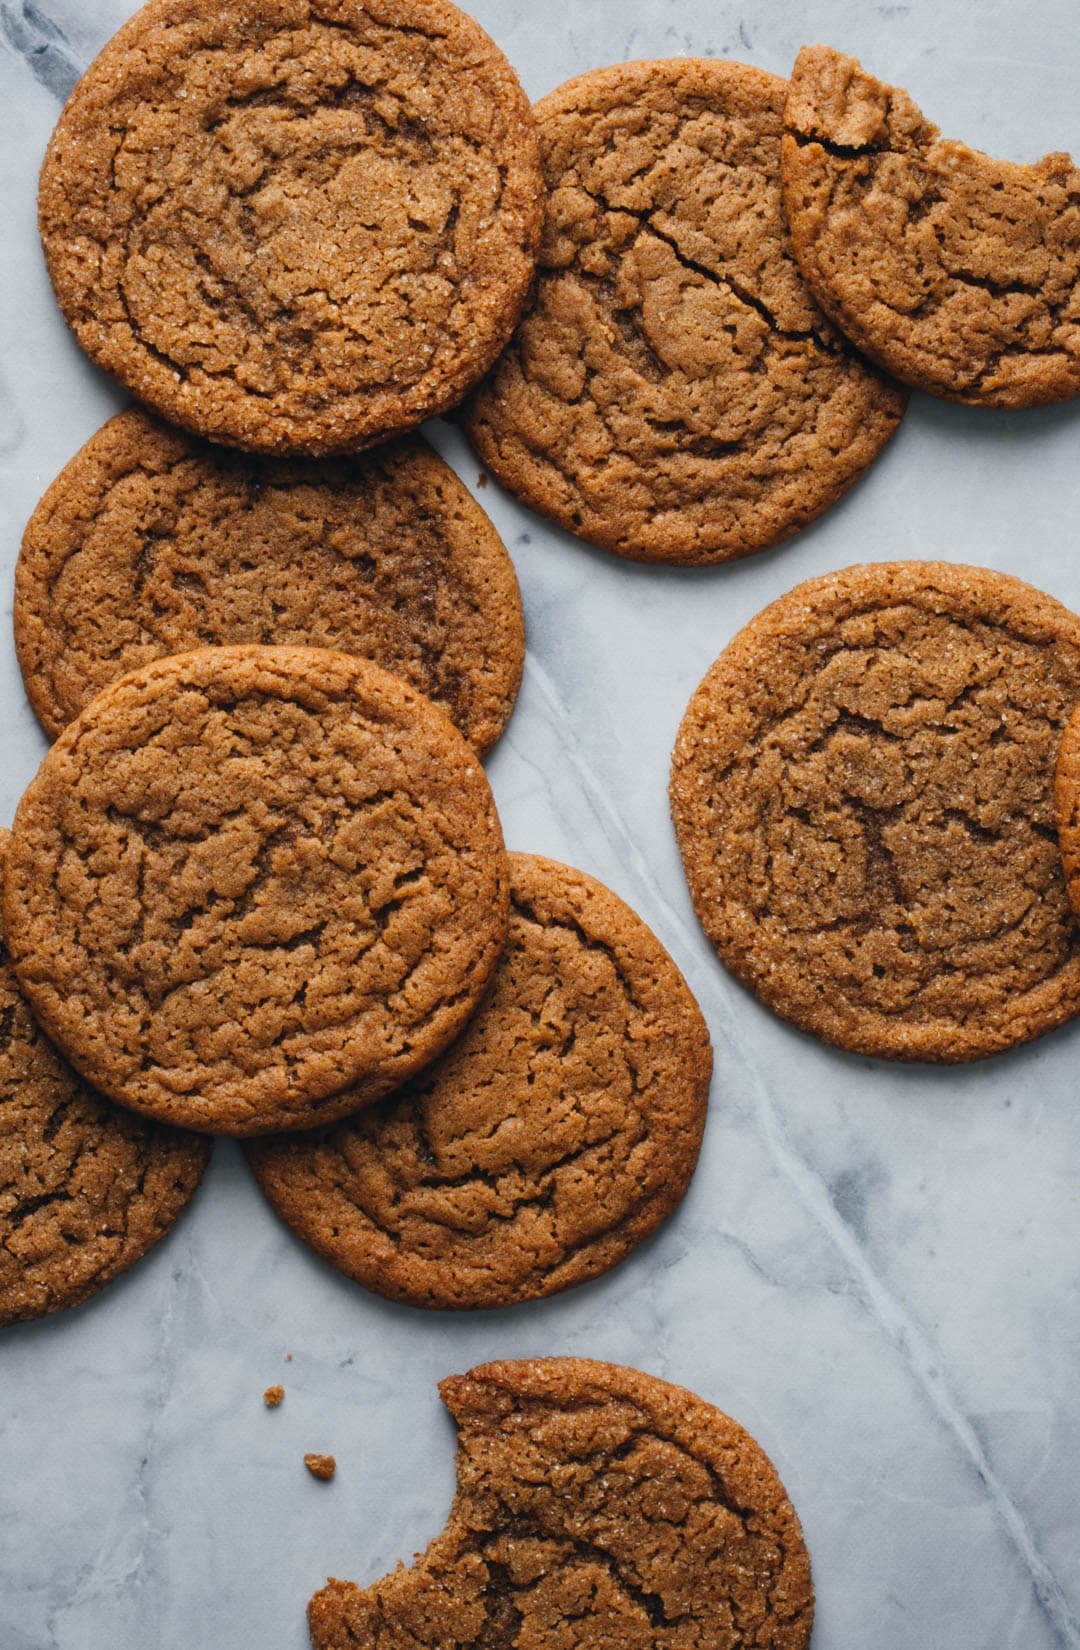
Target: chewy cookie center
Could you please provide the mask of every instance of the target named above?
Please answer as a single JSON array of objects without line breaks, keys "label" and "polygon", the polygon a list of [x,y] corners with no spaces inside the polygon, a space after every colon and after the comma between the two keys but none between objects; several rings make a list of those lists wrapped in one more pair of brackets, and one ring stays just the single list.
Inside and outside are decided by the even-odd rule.
[{"label": "chewy cookie center", "polygon": [[748,754],[727,777],[723,817],[754,815],[759,832],[746,861],[748,908],[766,928],[784,936],[807,979],[884,1013],[935,1015],[978,1013],[987,983],[1022,992],[1055,975],[1076,949],[1054,835],[1048,776],[1076,688],[1040,645],[990,624],[967,624],[901,607],[856,616],[814,660],[798,701],[758,733]]},{"label": "chewy cookie center", "polygon": [[[147,1003],[151,1059],[165,1071],[194,1048],[202,1065],[231,1057],[242,1070],[258,1069],[267,1049],[288,1046],[293,1031],[326,1032],[352,1018],[368,998],[403,989],[430,949],[446,898],[428,892],[424,866],[441,845],[404,785],[394,751],[359,718],[327,732],[298,703],[257,697],[211,705],[194,693],[135,750],[113,751],[101,766],[95,786],[107,823],[103,841],[71,842],[77,853],[106,864],[104,884],[96,882],[94,904],[84,910],[65,902],[76,927],[108,962],[108,974]],[[413,1011],[421,1018],[427,1005],[422,994]]]},{"label": "chewy cookie center", "polygon": [[475,597],[454,575],[433,519],[408,520],[408,509],[394,497],[393,472],[350,473],[329,463],[316,472],[299,464],[260,469],[223,451],[180,461],[163,474],[141,469],[122,481],[49,587],[49,619],[65,633],[52,670],[73,717],[88,698],[82,679],[92,677],[98,687],[155,657],[221,642],[306,645],[360,652],[409,679],[463,722],[469,707],[469,685],[455,666],[455,646],[464,627],[475,622]]},{"label": "chewy cookie center", "polygon": [[641,1095],[650,1080],[648,1045],[636,1051],[629,1027],[641,1033],[645,1019],[611,953],[587,944],[571,926],[539,920],[516,900],[512,907],[509,941],[479,1022],[439,1068],[437,1085],[420,1079],[412,1091],[359,1121],[355,1134],[341,1145],[354,1173],[356,1190],[371,1219],[425,1249],[443,1234],[463,1262],[482,1266],[493,1245],[501,1252],[511,1222],[519,1224],[533,1239],[518,1265],[527,1272],[539,1254],[559,1257],[617,1225],[638,1202],[656,1191],[663,1177],[641,1108]]},{"label": "chewy cookie center", "polygon": [[[554,119],[545,137],[545,170],[552,190],[540,264],[544,271],[535,323],[524,322],[521,347],[530,379],[568,401],[590,388],[612,436],[630,438],[630,418],[645,420],[643,435],[663,453],[698,461],[720,458],[790,415],[770,377],[785,374],[784,357],[795,353],[807,371],[817,354],[828,371],[837,346],[834,333],[803,287],[783,234],[778,175],[780,115],[763,103],[748,114],[717,112],[702,99],[688,98],[681,107],[645,92],[641,104]],[[666,478],[673,491],[680,487],[675,464]],[[685,483],[695,488],[699,482],[691,461]]]},{"label": "chewy cookie center", "polygon": [[501,192],[500,168],[461,92],[461,79],[440,63],[436,39],[379,25],[366,16],[345,27],[315,20],[294,28],[261,29],[258,40],[234,41],[224,20],[221,40],[184,52],[180,43],[166,55],[164,86],[147,102],[132,95],[112,163],[112,196],[104,205],[121,237],[104,252],[114,264],[118,300],[142,342],[181,373],[232,377],[247,392],[320,401],[341,393],[367,395],[417,382],[433,367],[477,263]]},{"label": "chewy cookie center", "polygon": [[52,748],[19,812],[5,891],[15,966],[40,1018],[83,1073],[114,1098],[164,1120],[240,1134],[316,1125],[376,1100],[433,1058],[461,1027],[487,981],[505,931],[504,860],[490,793],[472,749],[434,707],[370,663],[328,650],[237,646],[170,657],[126,676],[98,697]]}]

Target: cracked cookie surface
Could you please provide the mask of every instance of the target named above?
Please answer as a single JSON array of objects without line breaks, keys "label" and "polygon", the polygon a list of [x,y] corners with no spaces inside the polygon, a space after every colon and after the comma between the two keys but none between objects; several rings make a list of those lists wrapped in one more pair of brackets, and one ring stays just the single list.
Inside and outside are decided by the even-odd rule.
[{"label": "cracked cookie surface", "polygon": [[1053,154],[1030,166],[1002,162],[941,137],[904,92],[875,80],[853,59],[821,46],[801,50],[791,79],[783,144],[784,202],[801,271],[819,303],[859,348],[904,382],[938,396],[974,405],[1023,407],[1062,401],[1080,392],[1080,175],[1067,154]]},{"label": "cracked cookie surface", "polygon": [[512,853],[507,944],[481,1007],[454,1046],[411,1084],[321,1137],[259,1141],[248,1146],[248,1158],[272,1206],[318,1253],[371,1290],[415,1305],[448,1308],[492,1307],[547,1295],[596,1275],[617,1263],[658,1226],[681,1200],[695,1168],[703,1127],[712,1060],[706,1025],[676,965],[639,917],[595,879],[549,860]]},{"label": "cracked cookie surface", "polygon": [[943,563],[906,562],[857,567],[803,584],[759,614],[729,645],[693,695],[677,739],[671,779],[672,810],[695,909],[724,963],[771,1009],[825,1040],[857,1052],[889,1058],[959,1061],[999,1052],[1050,1030],[1080,1012],[1080,932],[1069,910],[1054,826],[1053,775],[1061,734],[1080,696],[1080,618],[1032,587],[997,572]]},{"label": "cracked cookie surface", "polygon": [[15,638],[27,693],[42,723],[54,738],[109,681],[156,658],[213,644],[266,643],[327,647],[371,658],[438,703],[483,755],[494,743],[509,717],[521,678],[525,625],[514,569],[496,530],[448,465],[419,438],[401,440],[358,458],[315,462],[245,458],[186,436],[136,408],[111,419],[73,459],[44,496],[26,530],[16,572]]},{"label": "cracked cookie surface", "polygon": [[1067,723],[1059,748],[1054,791],[1054,812],[1068,896],[1074,913],[1080,918],[1080,711],[1076,711]]},{"label": "cracked cookie surface", "polygon": [[478,758],[444,715],[413,690],[368,661],[326,650],[250,646],[203,650],[154,662],[105,689],[53,745],[17,810],[6,870],[4,909],[13,961],[22,987],[43,1025],[80,1072],[112,1098],[163,1121],[222,1133],[247,1134],[318,1125],[379,1098],[436,1056],[465,1024],[496,962],[507,928],[507,875],[497,814]]},{"label": "cracked cookie surface", "polygon": [[[46,1039],[19,992],[0,922],[0,1327],[82,1303],[137,1261],[170,1230],[196,1190],[211,1152],[206,1138],[165,1128],[126,1113],[84,1084]],[[0,861],[7,853],[8,833],[0,831]]]},{"label": "cracked cookie surface", "polygon": [[907,396],[854,353],[814,303],[798,272],[780,207],[780,137],[786,82],[741,65],[691,59],[615,66],[571,81],[536,106],[549,195],[536,293],[511,343],[464,411],[465,427],[480,457],[515,496],[596,545],[631,558],[689,564],[722,562],[774,544],[814,518],[848,489],[893,434]]},{"label": "cracked cookie surface", "polygon": [[446,1527],[414,1564],[364,1589],[333,1579],[308,1605],[314,1650],[402,1650],[439,1643],[440,1650],[526,1645],[535,1650],[684,1650],[805,1650],[814,1613],[810,1567],[799,1521],[770,1460],[740,1425],[686,1390],[630,1369],[573,1357],[488,1364],[441,1382],[440,1392],[459,1427],[456,1494]]},{"label": "cracked cookie surface", "polygon": [[42,172],[39,213],[47,263],[61,309],[85,351],[140,399],[175,423],[215,440],[261,452],[350,452],[409,429],[456,403],[489,367],[515,325],[532,273],[542,212],[542,184],[530,107],[507,60],[471,17],[441,0],[151,0],[106,46],[76,87],[53,134]]}]

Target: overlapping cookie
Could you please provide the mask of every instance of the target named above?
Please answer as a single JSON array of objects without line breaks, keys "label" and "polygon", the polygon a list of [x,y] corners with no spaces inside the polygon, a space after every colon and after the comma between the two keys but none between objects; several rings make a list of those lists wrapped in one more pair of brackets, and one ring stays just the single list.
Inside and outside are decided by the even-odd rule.
[{"label": "overlapping cookie", "polygon": [[1080,706],[1065,727],[1059,747],[1054,789],[1054,813],[1068,897],[1074,913],[1080,920]]},{"label": "overlapping cookie", "polygon": [[831,1043],[885,1058],[960,1061],[1004,1051],[1059,1026],[1080,1012],[1080,930],[1070,912],[1054,826],[1053,791],[1058,742],[1080,697],[1080,618],[1022,581],[988,570],[936,562],[899,562],[856,567],[805,583],[767,608],[733,639],[693,695],[678,735],[671,776],[672,811],[695,909],[725,964],[773,1010]]},{"label": "overlapping cookie", "polygon": [[107,44],[68,99],[48,149],[41,177],[40,221],[47,263],[61,309],[86,353],[137,397],[175,423],[217,441],[267,453],[347,453],[412,428],[457,402],[486,370],[511,332],[528,289],[542,214],[542,183],[529,104],[506,58],[472,19],[446,0],[150,0]]},{"label": "overlapping cookie", "polygon": [[822,45],[801,50],[794,69],[784,118],[783,163],[784,204],[800,269],[816,300],[853,342],[897,378],[929,393],[974,405],[1024,407],[1061,401],[1080,393],[1080,173],[1066,154],[1051,154],[1031,167],[999,161],[942,137],[905,92],[875,80],[853,59]]},{"label": "overlapping cookie", "polygon": [[333,1580],[308,1605],[314,1650],[407,1650],[526,1645],[532,1650],[654,1650],[753,1645],[756,1650],[806,1650],[814,1615],[810,1564],[798,1517],[771,1462],[743,1427],[690,1392],[636,1371],[581,1359],[560,1358],[488,1364],[442,1382],[440,1391],[459,1428],[456,1495],[445,1529],[414,1562],[366,1588]]},{"label": "overlapping cookie", "polygon": [[247,1155],[271,1204],[316,1251],[369,1289],[426,1307],[491,1307],[547,1295],[612,1267],[654,1230],[681,1200],[697,1162],[712,1063],[706,1025],[677,967],[640,918],[596,880],[547,859],[512,854],[509,936],[487,994],[462,1036],[439,1061],[381,1103],[321,1134],[251,1142]]},{"label": "overlapping cookie", "polygon": [[113,1099],[160,1120],[221,1133],[249,1134],[328,1122],[396,1087],[436,1056],[467,1022],[499,957],[507,922],[507,872],[498,818],[478,757],[444,715],[419,694],[368,661],[328,650],[237,645],[160,659],[106,688],[54,743],[16,812],[4,883],[4,911],[15,972],[40,1021],[79,1071]]},{"label": "overlapping cookie", "polygon": [[26,530],[16,572],[15,640],[28,696],[53,737],[108,683],[155,658],[213,644],[264,643],[326,647],[371,658],[438,703],[482,754],[495,743],[513,708],[524,660],[524,624],[514,568],[493,526],[450,468],[420,439],[402,440],[348,461],[264,460],[211,447],[133,408],[110,420],[79,452],[45,494]]},{"label": "overlapping cookie", "polygon": [[[0,1327],[82,1303],[131,1266],[168,1232],[195,1193],[210,1154],[210,1142],[203,1137],[159,1126],[120,1110],[79,1079],[44,1035],[20,994],[0,922]],[[0,832],[0,864],[7,855],[8,832]]]},{"label": "overlapping cookie", "polygon": [[637,559],[693,564],[720,563],[779,542],[821,513],[850,487],[894,433],[907,395],[856,354],[818,308],[799,274],[781,209],[780,146],[786,82],[740,64],[678,59],[598,69],[566,84],[536,105],[549,197],[536,293],[511,344],[465,409],[465,428],[481,458],[516,497],[600,547]]}]

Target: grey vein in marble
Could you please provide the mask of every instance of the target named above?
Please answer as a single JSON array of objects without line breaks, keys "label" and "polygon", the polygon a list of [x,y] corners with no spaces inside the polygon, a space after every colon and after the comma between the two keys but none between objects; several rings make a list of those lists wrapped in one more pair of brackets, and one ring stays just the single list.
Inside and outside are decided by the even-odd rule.
[{"label": "grey vein in marble", "polygon": [[[707,975],[700,968],[688,973],[699,1002],[705,1008],[715,1038],[718,1020],[740,1070],[752,1080],[756,1120],[775,1164],[807,1211],[837,1247],[866,1306],[916,1379],[934,1413],[969,1461],[1006,1528],[1028,1572],[1038,1601],[1063,1646],[1080,1647],[1080,1623],[1053,1571],[1040,1554],[1028,1524],[994,1470],[976,1430],[951,1391],[938,1352],[905,1307],[880,1278],[860,1237],[864,1201],[875,1175],[847,1173],[828,1187],[792,1144],[766,1085],[761,1082],[739,1027],[737,987],[724,988],[713,969]],[[609,836],[617,860],[631,871],[639,899],[651,896],[667,918],[665,926],[679,936],[676,956],[695,950],[685,921],[659,891],[637,846],[610,805],[606,788],[599,782],[581,748],[574,721],[540,662],[531,657],[526,664],[560,730],[563,743],[582,788]]]},{"label": "grey vein in marble", "polygon": [[[234,1147],[222,1145],[189,1215],[159,1249],[87,1307],[0,1336],[0,1650],[305,1649],[304,1602],[329,1573],[373,1580],[440,1530],[453,1485],[453,1432],[434,1390],[439,1377],[490,1357],[573,1352],[636,1365],[689,1386],[744,1421],[774,1456],[804,1520],[819,1589],[815,1649],[1059,1650],[1079,1645],[1080,1114],[1076,1104],[1077,1026],[1001,1060],[947,1072],[858,1061],[808,1041],[763,1011],[722,972],[691,912],[666,808],[667,767],[678,720],[695,683],[738,626],[801,579],[869,557],[936,554],[1013,571],[1080,608],[1079,408],[983,416],[916,397],[897,439],[842,503],[784,548],[701,575],[629,566],[573,542],[490,487],[480,495],[510,546],[522,582],[531,647],[518,711],[488,765],[509,843],[579,864],[629,899],[672,950],[708,1015],[718,1062],[701,1165],[679,1214],[614,1273],[550,1301],[495,1314],[428,1315],[370,1297],[319,1262],[270,1216]],[[943,131],[1020,160],[1080,144],[1080,18],[1073,0],[1032,0],[1023,8],[944,0],[866,6],[859,0],[577,0],[565,19],[521,0],[475,0],[471,8],[509,53],[533,96],[603,62],[684,52],[736,57],[782,75],[804,41],[829,40],[911,91]],[[78,70],[134,8],[127,0],[0,0],[0,168],[7,219],[0,249],[0,550],[9,625],[12,571],[23,525],[46,484],[122,399],[82,358],[55,308],[35,234],[35,176],[61,100]],[[11,643],[0,651],[0,823],[6,823],[45,746],[22,697]],[[469,485],[478,466],[454,428],[430,432]],[[340,1465],[333,1485],[316,1485],[301,1465],[306,1450],[332,1450]],[[287,1387],[282,1409],[266,1412],[260,1395],[277,1380]]]},{"label": "grey vein in marble", "polygon": [[0,36],[11,49],[25,60],[35,78],[61,102],[65,101],[86,65],[77,61],[70,51],[66,35],[59,26],[31,0],[23,0],[17,5],[14,0],[3,0],[0,4]]}]

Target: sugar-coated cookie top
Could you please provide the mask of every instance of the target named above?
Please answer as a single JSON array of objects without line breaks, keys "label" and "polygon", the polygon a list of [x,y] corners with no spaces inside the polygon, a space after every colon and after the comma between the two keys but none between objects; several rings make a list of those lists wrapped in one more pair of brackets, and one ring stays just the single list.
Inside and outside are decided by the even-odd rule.
[{"label": "sugar-coated cookie top", "polygon": [[105,689],[53,745],[16,812],[4,889],[9,942],[20,982],[49,1033],[76,1067],[112,1097],[160,1119],[217,1132],[248,1134],[327,1122],[385,1093],[436,1055],[465,1024],[497,959],[506,930],[507,875],[497,815],[477,754],[429,701],[368,661],[326,650],[238,645],[158,660]]},{"label": "sugar-coated cookie top", "polygon": [[1052,811],[1053,774],[1060,734],[1080,696],[1080,618],[1022,581],[983,569],[933,561],[858,566],[803,584],[764,610],[729,644],[694,694],[679,732],[670,782],[673,812],[695,908],[725,963],[775,1011],[830,1042],[864,1054],[903,1059],[964,1060],[999,1052],[1054,1028],[1080,1011],[1080,933],[1067,904]]},{"label": "sugar-coated cookie top", "polygon": [[508,349],[466,408],[466,428],[481,457],[515,495],[571,531],[619,554],[646,560],[708,565],[744,555],[786,538],[836,500],[874,458],[899,423],[907,396],[849,349],[813,300],[799,274],[780,200],[780,141],[786,82],[741,64],[677,59],[600,69],[567,83],[536,106],[549,197],[536,293]]},{"label": "sugar-coated cookie top", "polygon": [[[19,991],[0,920],[0,1327],[83,1302],[128,1268],[168,1231],[195,1192],[210,1152],[209,1140],[137,1118],[95,1092],[68,1066],[42,1032]],[[0,867],[7,852],[9,833],[0,831]]]},{"label": "sugar-coated cookie top", "polygon": [[469,1027],[442,1058],[380,1104],[320,1135],[253,1142],[248,1153],[263,1189],[281,1215],[326,1258],[370,1289],[419,1306],[462,1308],[511,1304],[580,1283],[620,1261],[670,1213],[684,1194],[698,1157],[711,1067],[707,1027],[676,965],[639,917],[596,880],[548,859],[512,854],[510,934],[489,988]]},{"label": "sugar-coated cookie top", "polygon": [[261,452],[350,452],[413,426],[458,401],[494,359],[514,324],[530,280],[542,206],[535,133],[527,101],[508,62],[476,23],[443,0],[151,0],[107,45],[74,90],[50,143],[41,178],[40,217],[47,261],[62,310],[86,352],[137,396],[174,422],[219,441]]},{"label": "sugar-coated cookie top", "polygon": [[903,381],[932,394],[975,405],[1022,407],[1061,401],[1080,393],[1080,173],[1066,154],[1052,154],[1031,167],[1004,162],[942,138],[905,92],[874,80],[854,59],[819,45],[802,50],[795,65],[785,115],[783,174],[785,207],[802,273],[821,305],[856,345]]},{"label": "sugar-coated cookie top", "polygon": [[27,527],[16,572],[15,641],[28,694],[47,731],[54,736],[108,683],[155,658],[203,646],[253,642],[328,647],[369,657],[437,702],[482,754],[496,741],[513,707],[523,665],[524,623],[514,567],[490,521],[448,465],[419,438],[402,439],[355,458],[323,461],[260,459],[211,446],[132,408],[112,419],[74,457],[44,496]]}]

